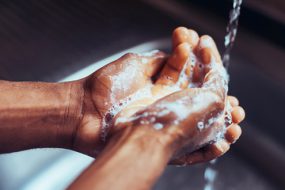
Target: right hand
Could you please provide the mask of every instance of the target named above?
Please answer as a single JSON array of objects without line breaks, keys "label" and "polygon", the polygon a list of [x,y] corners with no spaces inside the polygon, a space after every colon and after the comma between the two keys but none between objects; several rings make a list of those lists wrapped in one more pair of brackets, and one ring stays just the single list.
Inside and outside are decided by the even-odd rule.
[{"label": "right hand", "polygon": [[[175,52],[164,67],[156,84],[169,85],[177,85],[178,81],[181,90],[159,99],[154,103],[130,116],[129,109],[133,114],[135,109],[135,104],[124,109],[121,113],[117,115],[114,121],[113,134],[117,131],[122,130],[127,126],[135,127],[143,125],[145,127],[152,128],[153,133],[158,133],[161,142],[168,144],[172,144],[176,152],[183,148],[185,152],[171,162],[174,164],[191,164],[199,162],[211,160],[223,154],[229,149],[229,145],[238,139],[241,133],[240,127],[236,124],[244,119],[244,113],[243,109],[234,103],[230,104],[234,107],[235,112],[231,113],[234,123],[225,131],[224,125],[225,121],[226,104],[228,100],[226,95],[227,91],[227,82],[224,69],[218,51],[214,42],[209,36],[202,36],[200,39],[195,31],[184,28],[179,28],[175,30],[173,38]],[[191,72],[186,69],[192,66],[189,61],[193,54],[198,61]],[[187,88],[188,82],[192,75],[192,82],[196,82],[196,88]],[[217,137],[220,133],[225,133],[226,139]],[[185,64],[186,70],[183,70]],[[208,144],[215,142],[214,144],[208,145]],[[180,78],[184,75],[187,77]],[[231,97],[232,101],[236,100]],[[203,147],[203,149],[196,149]]]}]

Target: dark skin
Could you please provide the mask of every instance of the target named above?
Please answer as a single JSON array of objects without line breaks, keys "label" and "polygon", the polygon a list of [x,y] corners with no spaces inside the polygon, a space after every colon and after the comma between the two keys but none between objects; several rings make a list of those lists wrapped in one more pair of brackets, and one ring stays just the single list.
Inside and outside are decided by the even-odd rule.
[{"label": "dark skin", "polygon": [[[175,30],[173,34],[173,46],[174,52],[169,58],[164,53],[160,52],[155,53],[151,57],[134,54],[127,54],[110,64],[97,71],[87,79],[87,98],[84,105],[89,113],[85,113],[82,121],[83,124],[79,126],[76,138],[74,144],[74,149],[94,157],[97,155],[97,151],[89,152],[94,146],[99,152],[103,146],[101,139],[100,132],[100,125],[108,109],[114,105],[110,101],[112,94],[114,98],[114,102],[118,102],[124,99],[128,96],[144,88],[145,86],[150,85],[153,91],[163,97],[171,93],[166,87],[175,84],[178,80],[182,68],[188,57],[189,48],[187,45],[194,47],[198,46],[199,40],[198,34],[195,31],[180,27]],[[217,148],[221,144],[214,144],[201,150],[201,155],[196,152],[192,161],[188,154],[188,162],[201,162],[210,160],[222,154]],[[152,98],[140,98],[137,102],[143,101],[143,106],[134,103],[126,108],[124,114],[132,114],[159,99],[153,96]],[[135,71],[134,77],[127,85],[123,79],[119,85],[121,88],[114,88],[113,76],[120,76],[124,77],[124,74],[129,72],[129,70]],[[238,106],[238,101],[235,97],[229,96],[229,99],[234,107],[234,116],[241,118],[238,123],[244,118],[244,112],[242,108]],[[241,131],[238,125],[229,127],[230,136],[235,140],[240,136]],[[220,56],[213,41],[213,47],[210,51],[221,64]],[[152,81],[151,77],[155,75],[160,71],[163,66],[160,76],[156,81]],[[207,56],[204,52],[210,49],[205,46],[198,54],[205,54],[204,58],[206,62]],[[220,142],[228,149],[229,144],[233,141],[228,142]],[[186,89],[188,82],[186,79],[182,85]],[[208,40],[208,36],[201,36],[204,41]],[[142,63],[142,59],[147,59],[147,64]],[[131,113],[125,113],[130,110]],[[181,162],[172,162],[176,164]],[[120,90],[124,87],[124,91]],[[134,62],[136,64],[129,64]],[[176,70],[172,68],[174,66]]]},{"label": "dark skin", "polygon": [[[112,126],[108,131],[106,141],[101,141],[102,131],[102,122],[106,119],[105,115],[112,106],[132,94],[149,86],[155,95],[153,98],[141,97],[123,110],[118,114],[128,117],[137,114],[141,114],[147,110],[157,109],[155,105],[161,101],[175,102],[186,95],[190,97],[202,92],[195,92],[191,89],[187,89],[188,81],[181,81],[180,88],[185,90],[176,93],[172,96],[173,91],[167,89],[167,87],[176,84],[178,80],[191,46],[195,54],[206,64],[210,54],[219,62],[219,54],[213,42],[211,47],[207,47],[200,49],[196,48],[205,36],[200,38],[194,31],[183,28],[179,28],[174,31],[173,38],[173,52],[170,57],[160,52],[148,56],[132,54],[128,54],[113,62],[89,76],[80,80],[66,83],[50,83],[16,82],[1,81],[0,108],[1,113],[0,118],[0,152],[4,153],[43,147],[59,147],[73,150],[98,158],[97,164],[92,164],[83,176],[88,177],[79,178],[72,187],[93,188],[93,182],[107,189],[106,183],[103,179],[115,179],[123,168],[122,162],[128,157],[136,170],[148,169],[149,177],[140,176],[138,172],[128,171],[121,178],[132,176],[143,183],[148,184],[141,189],[148,189],[153,184],[173,155],[179,150],[189,144],[188,140],[195,136],[199,139],[203,139],[203,135],[194,131],[195,122],[187,119],[180,122],[181,127],[174,126],[166,120],[162,122],[166,127],[159,131],[154,130],[152,124],[141,126],[139,121],[132,123],[122,123]],[[238,106],[237,98],[218,96],[218,103],[214,105],[209,102],[209,110],[214,113],[224,109],[223,101],[228,98],[233,108],[232,115],[234,123],[226,130],[225,139],[188,154],[184,154],[170,162],[174,164],[191,164],[211,160],[223,154],[229,149],[229,145],[238,139],[241,133],[238,123],[244,119],[244,110]],[[123,180],[121,184],[121,188],[133,186],[129,181]],[[205,76],[198,72],[194,72],[195,77],[204,81]],[[210,95],[219,94],[224,89],[220,88],[215,92],[206,92]],[[132,70],[132,80],[120,80],[128,74],[126,79],[130,78],[130,70]],[[108,172],[108,167],[115,169],[112,176]],[[160,76],[154,81],[152,76]],[[191,109],[191,105],[182,105]],[[169,118],[176,117],[172,113]],[[140,162],[134,161],[140,157]],[[148,163],[148,159],[155,160]],[[96,173],[96,180],[92,177]],[[204,74],[210,71],[205,69]],[[99,172],[94,172],[94,168]]]},{"label": "dark skin", "polygon": [[[70,187],[70,189],[78,189],[83,187],[89,189],[150,189],[161,174],[169,161],[177,152],[183,148],[189,149],[207,142],[210,134],[221,127],[221,123],[217,122],[213,123],[212,126],[201,131],[197,129],[197,122],[202,120],[209,115],[216,117],[225,107],[225,100],[228,99],[233,109],[231,113],[234,122],[228,127],[224,138],[215,143],[193,152],[187,153],[171,161],[174,164],[193,164],[198,162],[210,160],[224,154],[229,148],[229,144],[235,141],[241,133],[240,129],[237,124],[245,117],[242,108],[238,107],[238,101],[233,97],[226,97],[221,71],[210,66],[209,56],[216,60],[214,62],[216,68],[224,67],[216,56],[215,46],[212,40],[207,36],[202,36],[199,40],[195,54],[199,55],[204,65],[204,70],[194,74],[201,80],[201,87],[188,89],[182,80],[182,90],[172,93],[156,100],[152,103],[147,99],[142,98],[125,108],[114,118],[112,130],[110,131],[108,144],[95,162],[88,167]],[[157,85],[161,88],[159,92],[163,91],[161,85],[169,85],[176,84],[179,80],[175,79],[175,73],[181,72],[179,63],[185,64],[183,56],[189,54],[184,38],[182,44],[177,47],[174,51],[177,55],[169,58],[161,73],[159,79],[153,83],[156,91]],[[131,118],[122,122],[115,122],[123,115]],[[155,123],[163,123],[163,128],[159,130],[155,129]],[[179,102],[179,109],[171,109],[171,104]],[[175,57],[177,69],[174,69],[166,64],[172,64]],[[142,107],[141,104],[142,99],[150,104]],[[158,115],[164,111],[169,111],[164,115]],[[180,110],[185,110],[181,114]],[[171,75],[173,78],[167,77]],[[184,114],[184,118],[180,116]]]}]

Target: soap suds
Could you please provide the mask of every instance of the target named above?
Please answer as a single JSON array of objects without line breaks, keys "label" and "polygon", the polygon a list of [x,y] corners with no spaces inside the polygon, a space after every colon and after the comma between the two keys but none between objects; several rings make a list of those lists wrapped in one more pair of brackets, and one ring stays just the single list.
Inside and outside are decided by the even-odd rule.
[{"label": "soap suds", "polygon": [[159,123],[155,123],[153,127],[155,128],[153,129],[159,130],[163,128],[163,124]]},{"label": "soap suds", "polygon": [[155,54],[159,52],[159,50],[152,50],[152,51],[140,53],[136,53],[137,55],[142,56],[150,57],[155,55]]},{"label": "soap suds", "polygon": [[[220,101],[220,96],[213,94],[212,96],[202,93],[198,96],[194,96],[191,100],[193,103],[190,108],[184,101],[190,101],[188,97],[183,98],[175,102],[169,102],[161,101],[157,106],[159,111],[156,113],[151,113],[145,112],[144,115],[138,116],[125,117],[121,116],[116,119],[115,124],[132,121],[135,120],[140,119],[141,124],[155,124],[155,118],[159,118],[171,113],[174,113],[178,118],[171,123],[177,125],[182,120],[192,113],[205,109],[210,101]],[[180,74],[178,81],[175,85],[165,87],[169,94],[176,92],[181,90],[181,85],[188,80],[189,86],[193,89],[199,87],[198,83],[193,82],[193,69],[196,64],[201,64],[200,70],[204,70],[208,66],[210,70],[207,74],[213,75],[207,81],[203,83],[202,88],[215,90],[220,88],[224,89],[224,97],[226,97],[228,89],[228,76],[227,71],[212,58],[210,63],[206,65],[200,63],[193,52],[189,52],[190,55]],[[117,103],[112,102],[113,106],[108,111],[106,115],[108,118],[103,121],[103,133],[105,137],[107,135],[106,130],[109,127],[111,119],[115,116],[128,105],[137,100],[149,97],[149,98],[158,99],[168,94],[159,94],[154,96],[152,92],[152,84],[137,92]],[[220,133],[216,134],[216,140],[222,138],[228,124],[231,123],[231,116],[229,110],[229,104],[225,101],[226,106],[223,112],[214,117],[199,121],[197,127],[200,131],[209,127],[218,122],[221,123],[226,123]],[[124,80],[127,84],[136,72],[128,72],[123,76],[117,77],[119,78],[114,77],[115,87],[124,89],[128,84],[121,86],[118,84],[123,84],[118,80]],[[152,56],[159,51],[154,49],[154,51],[143,53],[137,55],[144,56]],[[186,70],[190,63],[190,77],[186,75]],[[155,129],[159,129],[164,126],[160,122],[160,125],[156,125]],[[205,45],[209,45],[212,43],[205,40]],[[147,61],[147,58],[142,58],[143,63]],[[153,115],[155,117],[147,118],[148,115]],[[117,81],[118,85],[115,85]]]}]

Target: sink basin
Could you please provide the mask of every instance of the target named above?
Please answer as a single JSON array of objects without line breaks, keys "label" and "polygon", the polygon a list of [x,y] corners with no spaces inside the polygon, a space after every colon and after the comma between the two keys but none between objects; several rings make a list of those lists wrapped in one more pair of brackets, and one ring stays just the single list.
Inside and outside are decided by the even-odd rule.
[{"label": "sink basin", "polygon": [[[1,179],[1,184],[3,189],[49,190],[56,189],[63,189],[67,187],[93,160],[93,158],[71,151],[59,149],[39,149],[35,150],[31,150],[15,153],[3,155],[0,156],[0,169],[1,173],[6,173],[7,179]],[[205,183],[204,174],[206,167],[209,167],[217,173],[216,179],[213,183],[216,189],[251,189],[254,183],[256,189],[263,190],[267,190],[276,189],[266,177],[261,174],[236,151],[236,145],[233,145],[230,153],[219,159],[216,164],[212,165],[206,164],[202,164],[189,167],[183,167],[168,166],[165,172],[156,185],[154,189],[160,190],[175,189],[204,189]],[[60,81],[66,81],[75,80],[86,76],[108,63],[118,58],[126,52],[132,52],[139,53],[155,49],[166,50],[170,47],[170,39],[161,39],[142,44],[128,49],[108,57],[102,60],[88,66],[64,78]],[[233,70],[248,69],[245,65],[237,64],[240,66],[234,66]],[[231,75],[233,81],[236,77],[235,75]],[[237,61],[233,60],[233,65]]]}]

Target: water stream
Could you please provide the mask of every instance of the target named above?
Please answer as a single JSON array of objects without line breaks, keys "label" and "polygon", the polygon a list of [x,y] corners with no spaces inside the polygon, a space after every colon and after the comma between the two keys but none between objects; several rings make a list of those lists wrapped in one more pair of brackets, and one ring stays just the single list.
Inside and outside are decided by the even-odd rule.
[{"label": "water stream", "polygon": [[225,41],[224,39],[225,50],[223,56],[223,63],[226,68],[227,69],[228,69],[230,62],[230,56],[231,50],[234,44],[237,33],[239,16],[242,2],[242,0],[233,0],[233,6],[230,12],[229,17],[229,21],[226,30]]},{"label": "water stream", "polygon": [[[228,24],[226,28],[226,34],[224,39],[224,43],[225,49],[222,59],[224,65],[227,71],[230,63],[230,54],[236,38],[238,26],[238,21],[239,19],[242,0],[233,0],[233,6],[231,10],[230,11]],[[214,168],[214,166],[217,161],[217,158],[209,163],[209,166],[205,169],[204,173],[204,177],[205,183],[204,190],[214,190],[214,183],[217,178],[218,173],[217,169]]]}]

